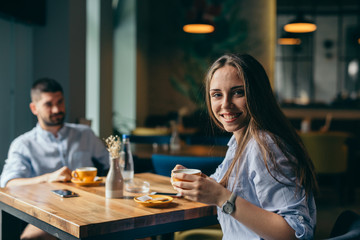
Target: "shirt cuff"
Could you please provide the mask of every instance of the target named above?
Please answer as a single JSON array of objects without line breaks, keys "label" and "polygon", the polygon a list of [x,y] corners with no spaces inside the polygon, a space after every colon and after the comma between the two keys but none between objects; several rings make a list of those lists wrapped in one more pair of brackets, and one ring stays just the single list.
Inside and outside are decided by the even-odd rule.
[{"label": "shirt cuff", "polygon": [[300,215],[296,215],[292,216],[286,216],[285,219],[292,229],[293,228],[295,231],[295,236],[299,239],[312,239],[313,237],[313,231],[312,231],[309,229],[307,229],[306,224],[304,220],[304,217]]}]

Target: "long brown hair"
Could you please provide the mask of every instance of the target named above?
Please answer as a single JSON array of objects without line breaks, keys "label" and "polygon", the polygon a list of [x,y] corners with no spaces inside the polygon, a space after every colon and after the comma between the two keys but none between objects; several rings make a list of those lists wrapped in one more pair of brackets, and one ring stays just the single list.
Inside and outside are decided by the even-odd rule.
[{"label": "long brown hair", "polygon": [[304,187],[307,196],[312,192],[317,192],[317,183],[313,164],[300,138],[291,124],[282,112],[273,94],[267,74],[261,64],[251,56],[247,54],[238,55],[232,54],[226,54],[215,61],[208,71],[205,79],[206,97],[206,102],[209,114],[214,123],[219,127],[224,130],[223,126],[216,118],[211,109],[210,93],[210,83],[215,72],[219,69],[225,66],[231,66],[237,69],[238,74],[244,81],[245,95],[249,118],[249,124],[244,128],[242,139],[238,143],[238,147],[234,159],[231,164],[220,183],[227,186],[230,175],[250,139],[254,138],[260,146],[265,165],[269,173],[274,179],[278,181],[274,175],[270,172],[268,161],[271,161],[274,167],[279,173],[283,174],[277,164],[276,160],[271,151],[268,143],[262,134],[267,133],[287,158],[296,177],[296,185]]}]

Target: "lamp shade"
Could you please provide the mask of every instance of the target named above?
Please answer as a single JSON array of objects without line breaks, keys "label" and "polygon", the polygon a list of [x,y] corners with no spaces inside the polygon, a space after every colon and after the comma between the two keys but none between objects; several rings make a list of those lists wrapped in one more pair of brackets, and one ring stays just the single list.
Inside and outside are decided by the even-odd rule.
[{"label": "lamp shade", "polygon": [[279,45],[299,45],[301,44],[301,40],[297,34],[286,32],[283,31],[283,33],[280,38],[279,36],[277,43],[278,42]]},{"label": "lamp shade", "polygon": [[183,30],[188,33],[202,34],[206,33],[210,33],[214,31],[215,29],[213,25],[204,23],[190,23],[192,24],[187,24],[183,26]]},{"label": "lamp shade", "polygon": [[287,32],[296,33],[306,33],[315,31],[317,28],[317,26],[312,22],[305,19],[302,15],[298,15],[296,19],[295,20],[290,22],[284,26],[284,30]]},{"label": "lamp shade", "polygon": [[301,40],[298,38],[286,37],[282,37],[278,39],[278,44],[281,45],[299,45],[301,44]]}]

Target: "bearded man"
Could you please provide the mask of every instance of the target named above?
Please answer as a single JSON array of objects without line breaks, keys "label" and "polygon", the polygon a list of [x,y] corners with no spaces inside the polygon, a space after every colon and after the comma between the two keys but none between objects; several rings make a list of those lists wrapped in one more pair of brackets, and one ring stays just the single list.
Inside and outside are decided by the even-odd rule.
[{"label": "bearded man", "polygon": [[[8,154],[8,158],[5,163],[1,177],[1,187],[5,187],[30,184],[36,184],[46,182],[62,182],[71,180],[71,172],[77,168],[86,166],[94,166],[98,168],[98,172],[105,174],[109,166],[109,156],[104,144],[93,132],[90,127],[81,124],[65,123],[65,102],[61,85],[55,80],[47,78],[42,78],[33,83],[31,90],[31,96],[30,111],[37,117],[38,121],[37,125],[31,130],[19,136],[11,143]],[[23,234],[22,239],[51,239],[46,233],[29,224]]]}]

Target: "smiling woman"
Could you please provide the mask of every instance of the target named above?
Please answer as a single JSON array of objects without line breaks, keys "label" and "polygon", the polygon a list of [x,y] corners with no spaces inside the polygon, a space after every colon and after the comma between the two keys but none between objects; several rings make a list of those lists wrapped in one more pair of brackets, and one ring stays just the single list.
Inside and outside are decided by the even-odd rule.
[{"label": "smiling woman", "polygon": [[[205,175],[197,176],[181,173],[174,173],[173,177],[180,180],[172,183],[173,187],[182,195],[192,200],[217,205],[218,209],[218,219],[223,232],[223,239],[237,239],[240,235],[247,239],[312,239],[316,222],[316,210],[313,192],[317,187],[313,165],[299,137],[281,111],[275,99],[267,76],[264,69],[258,61],[248,54],[240,55],[229,54],[221,57],[210,67],[205,80],[206,100],[208,111],[212,119],[218,127],[233,134],[228,144],[229,148],[224,160],[210,177]],[[186,167],[177,164],[174,170]]]}]

